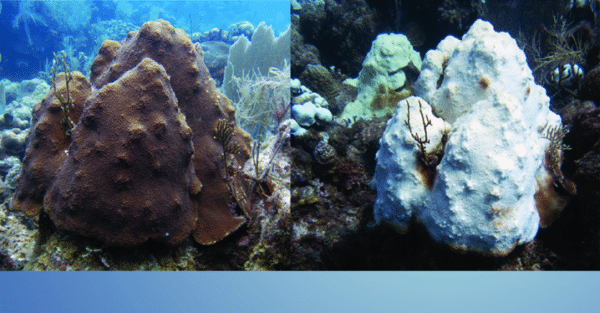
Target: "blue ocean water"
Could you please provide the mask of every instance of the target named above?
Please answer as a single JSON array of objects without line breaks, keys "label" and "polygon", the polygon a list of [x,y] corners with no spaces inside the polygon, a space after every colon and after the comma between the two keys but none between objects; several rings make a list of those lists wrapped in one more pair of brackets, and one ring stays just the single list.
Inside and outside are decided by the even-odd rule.
[{"label": "blue ocean water", "polygon": [[21,0],[19,1],[1,1],[0,12],[0,78],[18,81],[40,77],[40,72],[47,71],[54,53],[64,50],[80,62],[71,66],[83,72],[93,59],[102,41],[106,39],[121,41],[129,31],[137,30],[144,22],[160,19],[168,20],[174,27],[183,29],[188,33],[209,31],[214,28],[228,30],[231,24],[248,20],[255,28],[261,21],[273,28],[276,35],[286,30],[290,22],[289,1],[285,0],[253,1],[244,0],[232,1],[91,1],[84,0],[66,1],[45,1]]}]

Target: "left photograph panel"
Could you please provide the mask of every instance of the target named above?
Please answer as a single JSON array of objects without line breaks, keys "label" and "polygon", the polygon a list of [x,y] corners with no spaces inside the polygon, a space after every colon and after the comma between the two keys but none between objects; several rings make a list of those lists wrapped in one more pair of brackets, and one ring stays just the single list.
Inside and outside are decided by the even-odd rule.
[{"label": "left photograph panel", "polygon": [[0,270],[165,270],[288,270],[290,262],[290,101],[290,1],[45,1],[0,1],[0,202]]}]

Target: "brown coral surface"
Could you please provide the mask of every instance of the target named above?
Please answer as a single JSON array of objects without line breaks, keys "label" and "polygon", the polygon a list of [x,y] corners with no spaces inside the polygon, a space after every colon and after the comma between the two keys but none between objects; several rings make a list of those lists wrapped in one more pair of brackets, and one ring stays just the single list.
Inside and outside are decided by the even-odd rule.
[{"label": "brown coral surface", "polygon": [[[32,126],[30,130],[29,137],[18,184],[18,188],[11,204],[12,208],[21,210],[29,216],[36,216],[42,211],[44,195],[54,179],[58,169],[65,159],[70,140],[61,125],[63,114],[60,102],[52,89],[42,101],[35,106],[33,110]],[[70,88],[70,96],[72,100],[73,106],[70,110],[70,119],[76,124],[83,109],[85,99],[91,94],[90,85],[86,78],[79,72],[72,72],[73,79],[69,82]],[[66,94],[65,74],[61,73],[56,80],[56,91],[62,94]]]},{"label": "brown coral surface", "polygon": [[[226,161],[221,143],[214,138],[218,120],[234,121],[234,109],[229,100],[218,91],[204,64],[201,49],[193,45],[184,31],[173,28],[167,21],[147,22],[137,32],[131,32],[123,42],[105,41],[92,65],[91,78],[94,94],[83,103],[90,91],[90,84],[71,82],[73,102],[78,109],[70,111],[75,125],[71,144],[60,128],[60,109],[53,95],[47,96],[35,113],[34,124],[18,189],[12,206],[35,216],[43,206],[59,229],[73,230],[111,245],[134,245],[153,239],[171,244],[180,243],[192,230],[194,239],[201,244],[212,244],[239,228],[247,219],[236,212],[236,202],[245,213],[250,209],[241,180],[241,175],[226,175],[226,170],[235,173],[237,164],[243,164],[249,157],[250,136],[237,126],[233,138],[241,151]],[[35,163],[44,159],[52,162]],[[57,170],[61,177],[55,180]],[[79,119],[82,106],[84,111]]]},{"label": "brown coral surface", "polygon": [[[179,107],[185,116],[188,124],[192,129],[195,152],[193,160],[197,175],[204,187],[195,205],[198,207],[199,216],[196,229],[193,234],[196,241],[203,244],[211,244],[221,239],[238,228],[245,222],[245,218],[235,214],[232,210],[235,205],[232,201],[228,185],[225,179],[225,163],[222,159],[223,153],[221,145],[214,137],[217,122],[221,119],[234,120],[234,109],[230,100],[218,92],[203,61],[203,55],[199,46],[194,46],[187,35],[181,30],[173,28],[168,22],[160,20],[146,23],[136,32],[130,33],[117,50],[115,42],[105,42],[96,60],[92,66],[91,80],[93,85],[98,88],[116,79],[125,72],[135,66],[145,57],[151,58],[164,67],[170,78],[170,83],[177,98]],[[240,152],[236,157],[237,164],[243,164],[249,157],[249,144],[252,138],[240,128],[236,127],[234,139],[240,147]],[[241,182],[229,185],[240,186]]]},{"label": "brown coral surface", "polygon": [[192,204],[192,198],[200,191],[200,184],[195,175],[191,160],[193,153],[191,130],[177,107],[177,102],[168,82],[168,77],[163,67],[146,57],[133,69],[127,72],[116,81],[107,85],[96,91],[88,98],[79,123],[73,132],[73,140],[66,160],[61,167],[44,203],[45,210],[59,229],[71,230],[102,241],[110,245],[135,245],[153,239],[172,244],[179,244],[189,235],[197,219],[197,213]]}]

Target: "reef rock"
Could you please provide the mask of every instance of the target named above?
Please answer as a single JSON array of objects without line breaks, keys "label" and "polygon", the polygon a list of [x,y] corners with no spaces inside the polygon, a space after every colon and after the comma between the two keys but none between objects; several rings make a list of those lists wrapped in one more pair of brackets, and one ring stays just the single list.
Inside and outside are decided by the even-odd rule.
[{"label": "reef rock", "polygon": [[[561,126],[560,117],[549,110],[549,100],[543,88],[535,84],[531,71],[527,66],[524,54],[508,34],[495,32],[491,24],[478,19],[461,40],[449,36],[438,45],[438,50],[428,51],[415,91],[425,99],[413,98],[400,102],[395,116],[389,121],[377,155],[376,181],[378,194],[374,209],[375,221],[384,221],[404,231],[413,219],[423,224],[434,240],[461,251],[473,251],[495,256],[502,256],[511,252],[516,245],[531,241],[536,235],[540,220],[538,210],[543,210],[544,201],[537,201],[536,194],[555,186],[536,182],[536,172],[547,171],[544,161],[550,141],[543,136],[549,128]],[[425,148],[428,162],[423,162],[423,153],[417,148],[415,136],[430,139]],[[422,112],[412,112],[420,99]],[[411,111],[409,122],[406,107],[409,102]],[[451,126],[444,131],[443,123]]]},{"label": "reef rock", "polygon": [[[226,170],[232,172],[249,158],[250,136],[235,125],[231,143],[237,145],[239,152],[224,160],[223,144],[215,138],[218,120],[233,122],[235,113],[230,101],[217,90],[203,61],[203,55],[199,45],[194,45],[182,30],[173,28],[167,21],[147,22],[137,31],[129,33],[124,42],[105,41],[91,67],[91,82],[94,92],[85,102],[85,112],[79,120],[79,114],[72,118],[75,124],[72,143],[61,135],[59,121],[48,121],[47,126],[36,125],[26,154],[37,161],[49,149],[54,162],[46,166],[25,166],[14,206],[35,215],[41,208],[41,198],[45,209],[59,228],[70,229],[114,245],[133,245],[152,239],[175,245],[192,232],[194,239],[201,244],[211,244],[225,237],[245,223],[246,218],[235,213],[237,204],[244,213],[250,208],[244,192],[241,175],[226,175]],[[42,140],[60,142],[42,151],[34,142]],[[26,201],[33,201],[37,206],[34,211]],[[53,181],[58,169],[61,177]],[[92,90],[83,86],[74,90]],[[46,193],[53,182],[52,191]]]}]

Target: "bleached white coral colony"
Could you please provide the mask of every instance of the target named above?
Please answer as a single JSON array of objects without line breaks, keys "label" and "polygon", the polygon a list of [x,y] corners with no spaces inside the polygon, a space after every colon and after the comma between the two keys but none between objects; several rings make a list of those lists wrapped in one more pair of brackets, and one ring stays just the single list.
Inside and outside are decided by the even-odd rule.
[{"label": "bleached white coral colony", "polygon": [[[560,117],[549,110],[549,100],[543,87],[536,85],[524,53],[508,33],[494,31],[490,22],[477,20],[460,40],[449,35],[426,55],[421,73],[415,85],[415,93],[422,98],[412,97],[400,102],[395,116],[389,120],[378,150],[375,178],[378,193],[373,213],[377,222],[385,222],[403,230],[407,229],[412,221],[417,220],[423,224],[434,240],[462,251],[476,251],[487,255],[502,256],[511,252],[515,246],[533,240],[537,232],[540,219],[534,194],[547,186],[536,183],[536,173],[546,171],[543,165],[545,152],[548,142],[542,136],[549,127],[561,125]],[[429,141],[425,146],[425,155],[442,158],[437,166],[429,164],[429,172],[414,136],[425,138],[425,127]],[[431,120],[429,127],[421,114]]]}]

